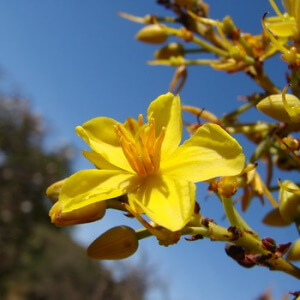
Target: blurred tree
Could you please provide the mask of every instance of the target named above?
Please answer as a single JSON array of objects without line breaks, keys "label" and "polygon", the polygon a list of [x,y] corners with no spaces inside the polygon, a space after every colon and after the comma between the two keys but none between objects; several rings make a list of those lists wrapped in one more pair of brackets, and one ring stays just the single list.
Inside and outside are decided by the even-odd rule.
[{"label": "blurred tree", "polygon": [[49,222],[48,212],[49,206],[44,197],[45,190],[52,183],[67,176],[70,169],[70,160],[71,148],[67,147],[51,152],[45,150],[43,144],[45,135],[41,118],[31,112],[27,101],[16,99],[8,99],[1,96],[0,101],[0,299],[73,299],[143,299],[147,288],[146,278],[136,270],[129,271],[121,280],[116,281],[110,272],[102,267],[99,263],[86,258],[84,250],[73,242],[66,231],[59,230]]}]

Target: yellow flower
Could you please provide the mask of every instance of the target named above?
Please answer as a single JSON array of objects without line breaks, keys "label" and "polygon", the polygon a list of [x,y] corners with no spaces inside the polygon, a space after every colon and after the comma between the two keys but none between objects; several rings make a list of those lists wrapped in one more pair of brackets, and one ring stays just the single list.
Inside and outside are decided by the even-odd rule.
[{"label": "yellow flower", "polygon": [[92,150],[82,152],[98,169],[79,171],[67,179],[62,188],[59,195],[59,201],[62,212],[69,212],[94,203],[127,194],[130,207],[137,213],[144,213],[154,222],[172,231],[177,231],[181,229],[189,222],[194,210],[196,188],[194,183],[219,176],[231,176],[240,173],[244,165],[244,158],[241,145],[219,126],[214,124],[206,124],[200,127],[191,138],[179,146],[182,134],[182,122],[180,98],[169,93],[160,96],[150,104],[147,115],[149,123],[144,123],[142,115],[136,120],[130,118],[123,124],[107,117],[99,117],[91,120],[76,128],[76,132],[88,143]]},{"label": "yellow flower", "polygon": [[286,11],[285,13],[281,13],[279,9],[274,0],[269,0],[270,3],[278,16],[276,17],[272,17],[266,18],[265,23],[266,27],[270,30],[276,35],[280,37],[299,37],[300,29],[300,0],[283,0],[283,5]]}]

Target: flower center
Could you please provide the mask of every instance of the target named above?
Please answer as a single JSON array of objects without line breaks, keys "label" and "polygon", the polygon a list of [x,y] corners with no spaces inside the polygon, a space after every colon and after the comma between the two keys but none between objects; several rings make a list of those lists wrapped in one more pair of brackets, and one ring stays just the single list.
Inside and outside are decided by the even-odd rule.
[{"label": "flower center", "polygon": [[[165,128],[163,127],[159,135],[156,138],[155,129],[155,119],[151,117],[148,124],[144,124],[142,115],[139,115],[138,122],[138,130],[132,130],[134,134],[128,131],[122,124],[118,123],[115,127],[116,134],[118,135],[120,143],[124,154],[133,170],[140,176],[143,177],[154,174],[157,174],[160,166],[161,150],[162,143],[165,135]],[[128,123],[132,122],[129,118]]]}]

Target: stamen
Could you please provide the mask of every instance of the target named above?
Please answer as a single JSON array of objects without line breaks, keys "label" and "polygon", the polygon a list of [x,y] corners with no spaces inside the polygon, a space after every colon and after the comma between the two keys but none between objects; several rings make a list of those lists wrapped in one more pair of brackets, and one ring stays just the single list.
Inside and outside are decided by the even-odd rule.
[{"label": "stamen", "polygon": [[129,145],[128,143],[129,149],[129,150],[132,154],[134,158],[134,162],[136,166],[137,170],[136,171],[138,175],[143,176],[147,174],[147,172],[143,163],[141,157],[137,151],[136,147],[131,142]]},{"label": "stamen", "polygon": [[143,116],[139,114],[138,122],[140,129],[136,132],[136,136],[134,138],[130,130],[133,124],[132,120],[128,119],[127,122],[129,129],[124,128],[122,124],[119,123],[114,126],[115,131],[118,137],[124,154],[129,163],[132,168],[139,176],[143,177],[158,172],[160,166],[161,148],[165,133],[166,130],[164,126],[156,139],[155,130],[155,119],[150,117],[149,124],[143,124]]},{"label": "stamen", "polygon": [[117,133],[119,137],[123,137],[128,143],[133,143],[134,145],[135,141],[132,137],[120,123],[119,123],[115,125],[115,128],[118,130]]},{"label": "stamen", "polygon": [[127,146],[128,145],[125,140],[121,137],[119,140],[124,154],[130,165],[135,172],[138,173],[138,167],[135,161],[135,159],[134,157]]},{"label": "stamen", "polygon": [[140,126],[143,126],[144,124],[143,115],[141,114],[139,114],[138,118],[138,122]]},{"label": "stamen", "polygon": [[150,154],[148,149],[143,139],[140,139],[141,146],[142,158],[143,162],[148,174],[152,174],[154,171],[154,167],[153,162],[149,154]]}]

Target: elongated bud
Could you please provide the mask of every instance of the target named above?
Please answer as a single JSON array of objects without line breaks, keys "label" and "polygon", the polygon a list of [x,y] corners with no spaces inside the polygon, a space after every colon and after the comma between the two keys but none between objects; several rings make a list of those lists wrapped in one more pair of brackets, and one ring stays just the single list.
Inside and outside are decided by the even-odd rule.
[{"label": "elongated bud", "polygon": [[136,35],[136,39],[142,42],[154,44],[160,44],[166,41],[168,37],[167,33],[166,32],[162,27],[161,25],[157,24],[152,24],[147,26],[146,26],[139,31]]},{"label": "elongated bud", "polygon": [[300,259],[300,239],[297,239],[295,243],[293,244],[291,249],[288,253],[287,255],[287,259],[291,261],[299,261]]},{"label": "elongated bud", "polygon": [[53,202],[54,202],[58,201],[58,197],[64,183],[66,179],[64,179],[59,181],[58,181],[54,183],[47,188],[46,193],[47,198],[48,198]]},{"label": "elongated bud", "polygon": [[[286,95],[279,94],[275,94],[277,95],[272,95],[265,98],[258,103],[257,108],[262,112],[276,120],[287,123],[297,122],[298,117],[300,121],[300,103],[299,99],[295,96],[291,94],[284,94]],[[285,99],[282,98],[285,97]]]},{"label": "elongated bud", "polygon": [[291,223],[295,221],[300,219],[300,190],[298,186],[291,181],[287,181],[289,180],[283,182],[280,186],[280,193],[279,197],[280,199],[279,210],[281,215],[286,221]]},{"label": "elongated bud", "polygon": [[178,43],[170,43],[168,45],[157,50],[154,54],[155,59],[168,59],[173,56],[175,57],[179,56],[183,56],[184,52],[184,48],[182,44]]},{"label": "elongated bud", "polygon": [[88,247],[87,251],[87,255],[91,258],[105,260],[112,260],[123,259],[128,257],[134,254],[138,248],[138,239],[136,233],[132,228],[125,226],[118,226],[108,230],[100,236]]},{"label": "elongated bud", "polygon": [[73,210],[69,212],[63,212],[61,204],[58,200],[52,207],[49,213],[50,219],[51,217],[51,222],[58,226],[67,226],[72,225],[92,222],[102,218],[105,214],[106,208],[106,202],[102,201],[88,205],[78,209]]}]

